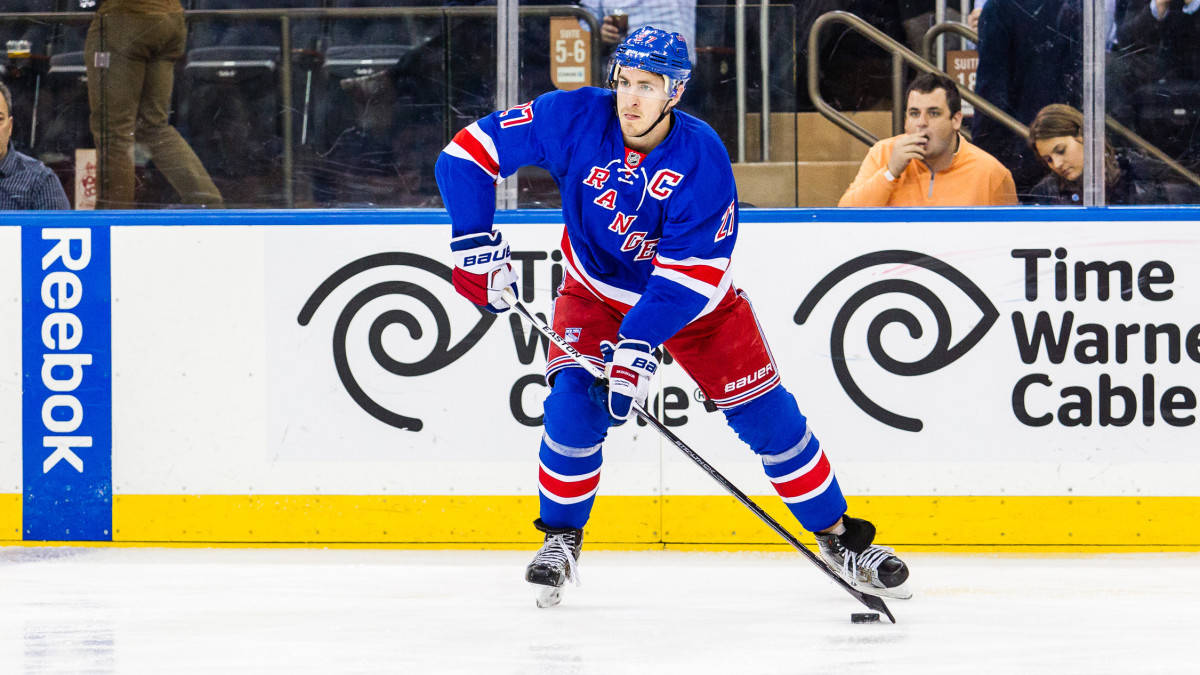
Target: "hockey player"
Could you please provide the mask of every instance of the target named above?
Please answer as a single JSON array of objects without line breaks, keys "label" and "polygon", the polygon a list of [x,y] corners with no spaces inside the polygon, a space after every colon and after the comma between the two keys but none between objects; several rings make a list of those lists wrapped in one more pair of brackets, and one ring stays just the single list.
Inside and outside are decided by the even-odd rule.
[{"label": "hockey player", "polygon": [[545,534],[543,545],[527,568],[525,579],[542,587],[539,606],[558,604],[563,583],[575,577],[583,535],[598,487],[604,439],[611,424],[626,421],[635,401],[644,401],[658,366],[657,348],[664,346],[724,415],[737,436],[760,456],[766,474],[802,526],[815,533],[823,558],[851,584],[867,593],[905,599],[908,568],[890,549],[871,544],[876,530],[870,522],[845,515],[847,506],[829,462],[792,395],[781,385],[777,368],[746,295],[731,284],[729,267],[738,231],[738,204],[731,164],[721,141],[706,123],[675,109],[692,69],[681,35],[643,26],[617,47],[609,68],[609,89],[585,88],[570,92],[556,91],[476,121],[458,133],[437,160],[436,175],[452,223],[453,283],[460,294],[495,313],[508,310],[503,290],[518,291],[508,245],[493,227],[496,183],[527,165],[541,166],[554,175],[561,193],[565,226],[561,247],[568,271],[553,305],[553,328],[606,373],[607,382],[595,380],[558,348],[551,346],[545,374],[551,390],[544,404],[544,431],[540,446],[540,515],[534,525]]}]

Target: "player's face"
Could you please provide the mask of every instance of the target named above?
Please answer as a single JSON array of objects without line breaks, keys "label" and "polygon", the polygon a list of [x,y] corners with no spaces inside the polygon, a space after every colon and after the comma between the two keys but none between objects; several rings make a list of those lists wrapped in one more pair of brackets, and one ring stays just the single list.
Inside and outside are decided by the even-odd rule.
[{"label": "player's face", "polygon": [[661,75],[631,68],[620,68],[616,79],[617,111],[623,134],[628,137],[636,137],[643,133],[655,123],[672,98],[667,91],[665,78]]},{"label": "player's face", "polygon": [[1062,136],[1043,139],[1036,141],[1035,146],[1039,155],[1051,170],[1060,177],[1068,181],[1077,181],[1083,173],[1084,155],[1084,147],[1081,138],[1070,136]]},{"label": "player's face", "polygon": [[938,88],[928,93],[913,91],[909,93],[905,118],[905,133],[924,135],[925,162],[929,162],[957,148],[956,137],[961,125],[962,118],[961,111],[952,116],[949,111],[946,93],[943,89]]}]

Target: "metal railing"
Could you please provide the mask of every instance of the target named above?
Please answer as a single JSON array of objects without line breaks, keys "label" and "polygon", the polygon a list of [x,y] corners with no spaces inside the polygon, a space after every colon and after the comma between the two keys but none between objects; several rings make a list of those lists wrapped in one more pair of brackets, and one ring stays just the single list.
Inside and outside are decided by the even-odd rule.
[{"label": "metal railing", "polygon": [[[880,140],[874,134],[828,104],[820,93],[819,42],[822,29],[835,24],[844,24],[870,40],[892,55],[893,129],[898,133],[903,129],[903,67],[905,63],[925,72],[943,74],[937,67],[902,44],[854,14],[842,11],[833,11],[820,16],[810,29],[808,47],[808,91],[815,107],[827,118],[869,146]],[[996,106],[968,90],[960,89],[962,98],[1023,137],[1028,138],[1028,128]]]},{"label": "metal railing", "polygon": [[[1180,164],[1156,146],[1116,120],[1112,116],[1106,115],[1105,124],[1108,130],[1115,133],[1147,153],[1166,164],[1178,174],[1200,187],[1200,177]],[[933,51],[934,42],[940,34],[955,33],[974,43],[980,42],[978,34],[965,25],[957,22],[945,22],[930,27],[923,37],[922,48],[924,57],[929,61]],[[1022,136],[1028,140],[1028,131]]]},{"label": "metal railing", "polygon": [[[923,37],[923,55],[919,55],[854,14],[842,11],[833,11],[820,16],[814,23],[809,33],[808,58],[808,90],[814,105],[821,114],[867,145],[872,145],[879,140],[874,134],[828,104],[819,92],[820,75],[818,46],[822,29],[835,24],[844,24],[870,40],[892,55],[893,127],[896,134],[902,131],[903,109],[903,66],[906,62],[921,71],[942,74],[946,74],[929,61],[936,37],[947,32],[956,33],[973,42],[979,42],[978,34],[963,24],[955,22],[944,22],[931,27]],[[1177,173],[1199,187],[1200,177],[1183,166],[1152,144],[1111,117],[1106,115],[1106,127],[1163,162]],[[985,99],[961,86],[959,94],[979,111],[1004,125],[1022,138],[1029,139],[1028,127]]]},{"label": "metal railing", "polygon": [[927,30],[922,39],[922,56],[932,63],[936,63],[933,58],[934,54],[935,42],[939,36],[948,33],[955,33],[972,43],[978,43],[979,39],[977,32],[972,30],[965,24],[957,22],[942,22],[932,26]]},{"label": "metal railing", "polygon": [[[735,26],[734,30],[735,50],[736,107],[737,113],[736,142],[737,155],[735,161],[741,163],[746,161],[746,117],[747,113],[746,38],[745,20],[746,0],[736,0],[734,7],[735,11]],[[759,7],[759,39],[761,82],[760,151],[760,161],[767,162],[770,157],[770,88],[768,84],[770,80],[769,45],[769,17],[770,3],[766,0],[761,0]]]},{"label": "metal railing", "polygon": [[[491,18],[497,16],[497,7],[478,6],[464,7],[448,7],[298,8],[203,10],[186,10],[183,15],[189,20],[238,19],[277,19],[281,28],[280,48],[282,54],[292,54],[291,39],[291,21],[309,19],[390,19],[410,17],[441,17],[443,34],[449,31],[449,20],[455,18]],[[282,162],[284,202],[287,207],[294,207],[294,161],[292,69],[292,58],[280,58],[279,82],[282,105],[280,120],[282,127]],[[599,21],[588,10],[572,5],[555,6],[520,6],[519,17],[573,16],[589,24],[590,32],[593,85],[603,74],[601,58]],[[65,24],[90,23],[97,15],[91,12],[61,12],[17,13],[0,13],[0,24],[25,21]],[[449,49],[449,40],[444,40],[445,49]]]}]

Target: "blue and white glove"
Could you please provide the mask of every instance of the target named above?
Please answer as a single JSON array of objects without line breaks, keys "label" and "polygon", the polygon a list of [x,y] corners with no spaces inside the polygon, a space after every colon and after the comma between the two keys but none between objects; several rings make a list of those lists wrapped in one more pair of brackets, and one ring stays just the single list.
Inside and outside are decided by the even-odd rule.
[{"label": "blue and white glove", "polygon": [[622,339],[615,345],[608,341],[603,341],[600,346],[605,362],[605,375],[608,381],[608,410],[613,419],[628,420],[635,400],[644,406],[649,392],[651,381],[658,368],[658,362],[649,344],[641,340]]},{"label": "blue and white glove", "polygon": [[455,260],[455,267],[452,273],[452,281],[457,292],[476,304],[494,313],[501,313],[513,306],[501,295],[506,288],[511,288],[514,297],[519,297],[516,283],[518,278],[511,264],[510,246],[503,239],[499,230],[490,233],[468,235],[451,239],[451,247]]}]

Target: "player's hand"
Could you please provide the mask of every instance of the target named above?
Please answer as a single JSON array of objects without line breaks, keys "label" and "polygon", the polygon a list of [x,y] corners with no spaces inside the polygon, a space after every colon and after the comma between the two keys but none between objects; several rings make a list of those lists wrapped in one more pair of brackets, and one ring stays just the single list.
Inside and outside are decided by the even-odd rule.
[{"label": "player's hand", "polygon": [[891,156],[888,161],[888,169],[893,176],[899,177],[913,159],[924,160],[929,139],[928,132],[919,132],[899,136],[894,143]]},{"label": "player's hand", "polygon": [[605,375],[608,381],[608,409],[611,416],[615,419],[623,421],[629,418],[635,400],[644,406],[649,392],[650,384],[658,367],[658,361],[648,343],[640,340],[623,339],[615,344],[604,340],[600,346],[605,362]]},{"label": "player's hand", "polygon": [[455,267],[452,273],[452,281],[457,292],[476,304],[494,313],[506,312],[512,305],[502,296],[505,288],[511,288],[513,296],[519,298],[516,282],[517,276],[511,265],[510,247],[503,239],[499,231],[489,233],[462,236],[451,240],[451,248],[455,258]]}]

